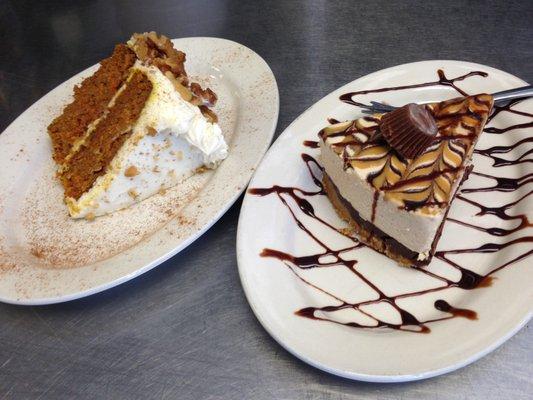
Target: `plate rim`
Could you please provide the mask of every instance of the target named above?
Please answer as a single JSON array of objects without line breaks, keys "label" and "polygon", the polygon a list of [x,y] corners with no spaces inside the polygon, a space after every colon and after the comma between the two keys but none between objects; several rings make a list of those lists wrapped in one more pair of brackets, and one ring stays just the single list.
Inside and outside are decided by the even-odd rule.
[{"label": "plate rim", "polygon": [[[457,370],[475,362],[498,348],[523,328],[533,318],[533,310],[525,315],[519,323],[515,325],[507,332],[485,348],[461,361],[451,365],[415,374],[398,374],[384,375],[359,373],[335,368],[321,363],[290,347],[266,322],[259,310],[257,303],[252,296],[253,291],[244,273],[243,238],[244,217],[252,196],[246,192],[242,203],[238,222],[236,238],[236,249],[238,272],[244,294],[253,313],[264,329],[281,347],[300,360],[320,370],[340,377],[358,381],[377,383],[398,383],[422,380],[445,374]],[[250,181],[248,186],[252,185],[255,178],[265,159],[277,150],[280,140],[287,132],[292,131],[293,126],[301,119],[311,113],[318,103],[326,98],[343,91],[349,86],[362,80],[386,73],[391,70],[403,67],[433,63],[458,63],[471,68],[479,68],[493,70],[519,81],[526,85],[530,84],[521,78],[507,72],[488,65],[459,60],[445,59],[427,59],[408,63],[404,63],[385,68],[357,78],[337,88],[322,97],[306,109],[293,120],[276,139],[263,158]]]},{"label": "plate rim", "polygon": [[[26,299],[15,299],[8,297],[0,296],[0,302],[8,304],[24,306],[38,306],[65,303],[94,295],[115,287],[132,280],[150,271],[184,250],[207,232],[235,203],[245,190],[253,175],[252,173],[248,180],[213,217],[194,234],[188,237],[178,246],[142,267],[130,273],[108,282],[83,290],[65,295]],[[278,125],[280,105],[279,88],[274,72],[264,58],[255,51],[240,43],[229,39],[206,36],[172,38],[171,41],[180,40],[203,40],[231,44],[229,45],[242,47],[257,57],[257,62],[264,67],[264,71],[272,77],[275,101],[273,105],[274,113],[270,128],[264,131],[268,133],[265,141],[266,145],[263,154],[254,162],[254,173],[271,146]],[[30,105],[11,122],[2,132],[0,136],[5,132],[20,118],[47,95],[71,79],[96,65],[94,64],[78,72],[51,89]]]}]

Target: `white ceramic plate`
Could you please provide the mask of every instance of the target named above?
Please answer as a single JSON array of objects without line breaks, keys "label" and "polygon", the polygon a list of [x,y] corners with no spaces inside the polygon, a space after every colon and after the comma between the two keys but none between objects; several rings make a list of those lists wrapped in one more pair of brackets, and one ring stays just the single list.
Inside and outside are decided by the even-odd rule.
[{"label": "white ceramic plate", "polygon": [[215,110],[229,145],[229,156],[215,171],[199,174],[163,195],[157,195],[125,210],[99,218],[92,222],[69,219],[62,198],[62,189],[53,177],[55,167],[51,159],[51,150],[46,127],[71,97],[73,86],[95,71],[95,65],[57,87],[33,105],[10,125],[0,136],[0,269],[0,301],[18,304],[45,304],[71,300],[102,291],[129,280],[153,268],[186,247],[199,237],[225,213],[246,186],[253,172],[269,146],[277,123],[279,107],[278,89],[272,72],[264,60],[250,49],[231,41],[213,38],[184,38],[174,40],[175,47],[187,53],[186,69],[193,79],[213,89],[220,96]]},{"label": "white ceramic plate", "polygon": [[[493,274],[492,286],[467,290],[453,288],[397,300],[397,304],[420,320],[425,321],[452,315],[435,309],[435,300],[442,299],[455,307],[473,310],[477,313],[477,321],[460,317],[426,324],[432,331],[427,335],[388,328],[364,329],[297,316],[295,312],[307,307],[339,306],[344,301],[351,304],[378,298],[376,291],[343,266],[301,269],[288,259],[285,263],[276,258],[259,256],[263,249],[269,248],[301,257],[325,252],[302,228],[308,229],[330,247],[336,250],[354,245],[353,241],[302,213],[289,193],[253,195],[248,190],[242,207],[238,230],[237,253],[241,280],[250,305],[265,329],[286,349],[307,363],[331,373],[353,379],[378,382],[399,382],[426,378],[451,371],[474,361],[496,348],[520,329],[531,317],[533,274],[532,258],[525,258]],[[425,61],[385,69],[349,83],[316,103],[290,125],[271,148],[256,172],[248,188],[270,188],[275,185],[318,191],[300,154],[305,152],[318,160],[319,150],[303,146],[304,140],[317,140],[317,132],[327,124],[327,117],[343,121],[360,116],[360,109],[340,101],[339,96],[348,92],[437,81],[437,69],[442,68],[449,79],[477,70],[488,72],[488,77],[474,76],[455,83],[469,93],[492,92],[525,85],[519,78],[487,66],[455,61]],[[438,250],[474,248],[486,243],[502,243],[525,237],[529,238],[492,253],[449,254],[449,258],[482,274],[531,250],[531,228],[500,237],[447,221]],[[413,269],[402,268],[383,256],[365,247],[341,254],[343,259],[357,259],[356,269],[389,296],[443,286],[443,282]],[[506,211],[509,215],[532,214],[532,197],[519,198],[531,192],[531,164],[526,162],[510,166],[493,167],[491,158],[475,153],[475,170],[492,175],[514,178],[525,177],[516,191],[467,193],[463,195],[490,207],[518,201]],[[458,96],[451,86],[433,85],[424,87],[356,96],[354,100],[366,103],[373,100],[399,105],[414,101],[436,101]],[[492,215],[477,216],[478,208],[456,199],[448,216],[481,226],[510,229],[519,224],[518,220],[504,221]],[[503,134],[484,133],[477,146],[480,150],[500,145],[507,146],[532,136],[530,128],[512,130]],[[310,202],[316,215],[338,228],[345,227],[324,195],[311,196],[296,192],[297,196]],[[357,322],[364,325],[375,325],[376,321],[350,307],[340,311],[316,311],[313,315],[341,322]],[[358,308],[383,321],[399,323],[400,314],[387,303],[374,301]],[[501,111],[489,126],[501,127],[530,122],[533,118]],[[435,259],[427,269],[454,281],[460,277],[459,271],[442,261]],[[531,141],[526,141],[506,154],[494,154],[505,159],[514,160],[531,149]],[[462,188],[476,188],[494,185],[494,180],[472,175]],[[518,110],[533,112],[533,101],[529,100],[514,106]],[[312,169],[319,178],[321,172],[311,163]],[[336,261],[331,257],[319,260],[323,263]],[[298,227],[291,212],[303,223]]]}]

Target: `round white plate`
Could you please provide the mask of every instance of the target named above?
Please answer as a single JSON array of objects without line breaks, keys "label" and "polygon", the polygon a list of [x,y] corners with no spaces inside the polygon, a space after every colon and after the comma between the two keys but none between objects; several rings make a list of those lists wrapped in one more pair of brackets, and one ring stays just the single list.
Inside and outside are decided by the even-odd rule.
[{"label": "round white plate", "polygon": [[43,304],[67,301],[99,292],[129,280],[153,268],[186,247],[199,237],[223,215],[243,191],[272,139],[277,122],[279,107],[278,88],[272,72],[264,60],[250,49],[232,41],[214,38],[185,38],[173,40],[175,46],[187,54],[186,69],[193,79],[213,89],[220,97],[215,110],[229,146],[229,156],[216,170],[196,175],[177,187],[124,210],[98,218],[92,222],[70,219],[62,199],[62,188],[53,177],[55,168],[51,158],[51,147],[46,127],[70,99],[74,85],[93,73],[98,66],[91,67],[60,85],[34,104],[10,125],[0,136],[0,269],[0,301],[18,304]]},{"label": "round white plate", "polygon": [[[299,256],[323,253],[324,249],[305,232],[304,227],[333,249],[340,249],[353,245],[352,241],[304,214],[288,193],[257,196],[248,191],[243,204],[238,227],[237,254],[241,280],[248,300],[256,316],[268,332],[287,350],[304,361],[325,371],[351,379],[379,382],[395,382],[422,379],[448,372],[471,363],[496,348],[520,329],[531,317],[533,274],[532,258],[525,258],[494,274],[492,286],[467,290],[453,288],[398,300],[398,304],[422,321],[450,316],[434,308],[436,299],[443,299],[455,307],[474,310],[479,319],[456,318],[426,324],[432,332],[425,334],[387,328],[364,329],[298,316],[294,312],[307,307],[338,306],[342,302],[325,292],[352,304],[377,298],[377,293],[344,266],[301,269],[289,261],[283,262],[276,258],[259,256],[263,249],[268,248]],[[274,185],[303,188],[309,191],[317,190],[300,155],[304,152],[319,160],[319,150],[304,146],[304,140],[317,140],[317,132],[327,124],[327,117],[343,121],[361,116],[360,109],[340,101],[339,96],[348,92],[437,81],[437,69],[442,68],[449,79],[477,70],[488,72],[488,77],[474,76],[455,83],[468,93],[493,92],[525,85],[524,81],[507,73],[483,65],[454,61],[425,61],[389,68],[358,79],[333,92],[311,107],[290,125],[271,148],[254,175],[249,188],[270,188]],[[529,242],[515,243],[498,252],[448,255],[451,259],[482,274],[531,250],[531,227],[501,238],[451,222],[447,222],[438,250],[474,248],[486,243],[502,243],[529,236]],[[441,286],[442,282],[414,269],[402,268],[384,256],[364,247],[342,256],[346,259],[357,259],[356,269],[390,296]],[[512,166],[493,167],[491,158],[475,153],[475,170],[503,177],[526,177],[517,191],[468,193],[464,196],[491,207],[516,201],[531,191],[531,164],[526,162]],[[425,87],[360,95],[353,99],[365,103],[374,100],[399,105],[414,101],[436,101],[458,96],[451,86],[435,85]],[[509,229],[517,225],[518,221],[503,221],[491,215],[477,216],[478,208],[456,199],[448,216],[481,226],[496,226]],[[477,146],[479,150],[498,145],[510,145],[532,135],[532,128],[513,130],[501,135],[484,133]],[[308,196],[296,191],[297,196],[310,201],[316,215],[338,228],[345,226],[337,216],[327,198],[322,195]],[[375,321],[349,307],[343,311],[313,314],[340,322],[357,322],[372,326]],[[376,302],[361,309],[381,320],[398,323],[400,319],[398,312],[385,303]],[[489,126],[501,127],[530,122],[533,118],[501,111]],[[456,281],[460,272],[435,258],[427,269]],[[532,197],[526,197],[506,211],[511,215],[532,212]],[[462,188],[476,188],[495,185],[492,179],[472,175]],[[506,154],[495,154],[505,159],[517,159],[531,148],[530,140]],[[533,101],[529,100],[514,106],[518,110],[533,112]],[[320,178],[321,172],[311,164],[312,169]],[[303,226],[297,226],[290,210]]]}]

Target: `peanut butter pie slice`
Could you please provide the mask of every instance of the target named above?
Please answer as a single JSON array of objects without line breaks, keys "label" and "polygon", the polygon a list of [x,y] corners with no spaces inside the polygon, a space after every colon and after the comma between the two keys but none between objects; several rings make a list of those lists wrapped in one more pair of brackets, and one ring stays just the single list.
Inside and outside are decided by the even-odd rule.
[{"label": "peanut butter pie slice", "polygon": [[388,113],[334,124],[325,128],[319,133],[321,157],[324,168],[324,188],[339,216],[348,222],[356,235],[367,245],[405,266],[419,267],[429,264],[435,251],[451,203],[460,185],[467,177],[471,169],[471,158],[473,150],[486,122],[493,105],[492,95],[481,94],[427,105],[410,104]]}]

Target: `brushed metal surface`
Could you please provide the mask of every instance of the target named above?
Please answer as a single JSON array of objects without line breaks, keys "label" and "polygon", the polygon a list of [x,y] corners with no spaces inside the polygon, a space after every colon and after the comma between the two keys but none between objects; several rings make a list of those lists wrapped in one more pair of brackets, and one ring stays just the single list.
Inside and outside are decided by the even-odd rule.
[{"label": "brushed metal surface", "polygon": [[[313,369],[288,354],[261,328],[247,305],[238,278],[235,255],[235,239],[240,200],[212,229],[189,248],[151,272],[131,282],[93,297],[65,304],[43,307],[17,307],[0,304],[0,398],[83,398],[276,399],[474,399],[527,399],[533,392],[533,337],[528,326],[495,352],[472,365],[442,377],[414,383],[379,385],[346,381]],[[40,1],[2,0],[0,9],[0,132],[36,100],[63,81],[109,54],[114,44],[127,39],[131,33],[154,29],[170,37],[215,36],[238,41],[258,52],[271,65],[280,86],[281,107],[277,135],[306,108],[337,87],[360,76],[393,65],[427,59],[460,59],[485,64],[510,72],[529,82],[533,81],[533,5],[532,1],[486,2],[452,1],[442,2],[375,1],[371,2],[327,1],[246,2],[236,1],[106,1]]]}]

